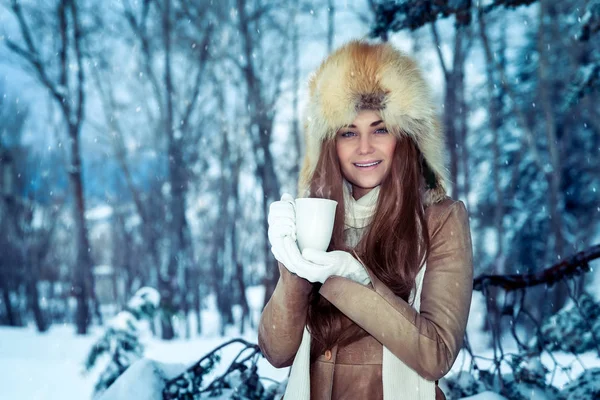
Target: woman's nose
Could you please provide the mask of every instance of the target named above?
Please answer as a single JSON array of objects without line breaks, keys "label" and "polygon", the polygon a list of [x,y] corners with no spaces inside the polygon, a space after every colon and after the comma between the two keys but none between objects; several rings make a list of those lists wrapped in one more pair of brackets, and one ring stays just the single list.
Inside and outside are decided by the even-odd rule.
[{"label": "woman's nose", "polygon": [[359,154],[368,154],[372,152],[373,151],[373,147],[371,141],[371,135],[361,135],[360,137],[358,150]]}]

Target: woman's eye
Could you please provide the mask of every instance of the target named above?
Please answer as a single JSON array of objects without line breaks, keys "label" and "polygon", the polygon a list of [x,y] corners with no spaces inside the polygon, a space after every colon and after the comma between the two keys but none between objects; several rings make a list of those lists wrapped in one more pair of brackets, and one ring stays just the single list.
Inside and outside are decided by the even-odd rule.
[{"label": "woman's eye", "polygon": [[380,134],[387,134],[388,132],[389,131],[385,128],[380,128],[376,130],[375,133]]},{"label": "woman's eye", "polygon": [[339,135],[342,137],[346,137],[344,138],[355,136],[355,133],[353,132],[347,131],[349,132],[343,132]]}]

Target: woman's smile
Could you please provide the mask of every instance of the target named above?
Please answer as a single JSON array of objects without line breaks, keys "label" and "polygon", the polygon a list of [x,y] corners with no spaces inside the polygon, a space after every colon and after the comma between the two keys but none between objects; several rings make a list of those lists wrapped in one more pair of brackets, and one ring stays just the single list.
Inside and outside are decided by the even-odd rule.
[{"label": "woman's smile", "polygon": [[355,166],[363,170],[370,170],[375,169],[380,163],[381,165],[382,160],[378,160],[376,161],[367,161],[358,163],[354,163]]}]

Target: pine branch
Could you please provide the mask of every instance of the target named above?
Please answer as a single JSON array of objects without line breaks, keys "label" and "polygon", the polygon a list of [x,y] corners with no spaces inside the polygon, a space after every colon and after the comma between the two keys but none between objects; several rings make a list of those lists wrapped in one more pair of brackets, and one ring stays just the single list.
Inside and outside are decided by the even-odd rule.
[{"label": "pine branch", "polygon": [[[373,37],[385,37],[388,32],[397,32],[406,29],[415,30],[425,25],[450,16],[455,16],[457,25],[469,25],[471,21],[471,14],[472,0],[439,0],[433,1],[407,0],[400,2],[393,0],[381,0],[379,1],[371,1],[371,8],[375,14],[374,23],[369,34]],[[496,0],[482,9],[486,13],[500,7],[513,8],[531,4],[539,0]]]},{"label": "pine branch", "polygon": [[587,5],[586,11],[581,20],[581,27],[580,32],[577,36],[580,41],[589,41],[592,36],[600,30],[600,0],[594,0]]},{"label": "pine branch", "polygon": [[[214,394],[229,387],[228,378],[236,371],[244,372],[250,369],[251,374],[248,374],[243,383],[251,384],[245,381],[256,375],[256,364],[261,351],[257,345],[240,338],[236,338],[226,342],[217,347],[207,354],[181,374],[167,381],[163,393],[163,399],[167,400],[172,399],[194,399],[202,393]],[[224,373],[205,386],[203,384],[204,376],[211,372],[220,359],[217,353],[222,349],[234,343],[240,343],[245,346],[234,359]],[[250,354],[243,358],[239,359],[247,350],[251,350]],[[250,366],[245,365],[250,361]],[[253,383],[257,386],[257,381]]]},{"label": "pine branch", "polygon": [[[259,345],[247,343],[246,347],[242,349],[231,363],[226,372],[211,382],[206,389],[201,390],[201,392],[205,392],[212,393],[217,390],[227,387],[226,379],[232,372],[236,370],[244,371],[248,368],[245,365],[245,363],[253,358],[254,358],[250,368],[255,368],[257,360],[256,354],[260,354],[260,350],[258,346]],[[237,361],[240,356],[248,350],[248,349],[252,349],[252,353],[247,356],[241,360]]]}]

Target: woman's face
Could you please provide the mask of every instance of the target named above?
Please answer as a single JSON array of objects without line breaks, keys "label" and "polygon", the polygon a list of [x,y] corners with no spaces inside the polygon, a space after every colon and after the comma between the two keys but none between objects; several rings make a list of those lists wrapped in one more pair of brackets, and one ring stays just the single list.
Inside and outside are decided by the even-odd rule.
[{"label": "woman's face", "polygon": [[336,148],[343,175],[353,186],[353,197],[357,200],[379,185],[387,175],[390,170],[397,139],[386,128],[378,113],[371,110],[364,110],[359,113],[351,124],[340,129],[336,136]]}]

